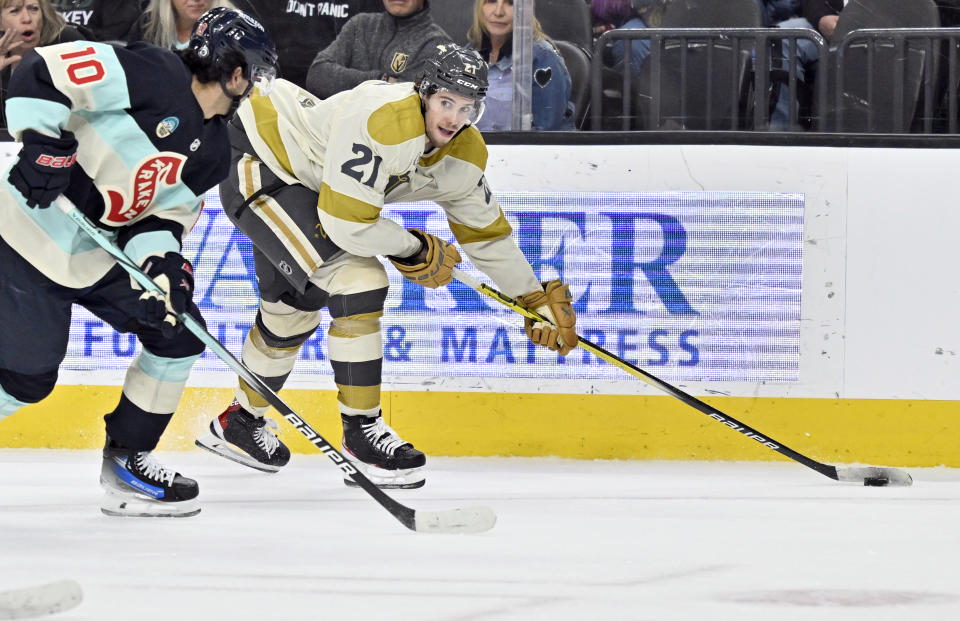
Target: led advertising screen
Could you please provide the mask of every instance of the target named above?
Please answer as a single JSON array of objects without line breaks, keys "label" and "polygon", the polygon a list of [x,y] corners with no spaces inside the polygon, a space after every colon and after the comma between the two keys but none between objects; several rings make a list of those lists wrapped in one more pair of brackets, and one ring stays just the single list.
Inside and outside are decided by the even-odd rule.
[{"label": "led advertising screen", "polygon": [[[570,285],[581,336],[668,381],[798,381],[804,200],[801,194],[717,192],[628,193],[506,192],[497,194],[516,241],[542,281],[561,278]],[[622,371],[580,350],[564,358],[527,342],[521,316],[459,283],[431,291],[403,280],[387,262],[391,285],[383,320],[384,372],[387,376],[452,377],[623,378]],[[196,271],[196,299],[214,336],[237,354],[257,309],[256,282],[250,242],[230,225],[213,191],[183,250]],[[74,318],[64,370],[125,369],[137,349],[133,335],[120,335],[79,307]],[[432,203],[389,204],[383,215],[452,241],[442,210]],[[325,352],[326,317],[319,331],[304,346],[294,375],[331,374]],[[232,374],[225,366],[207,351],[194,368],[199,373]],[[486,276],[471,267],[465,252],[461,268],[496,287]]]}]

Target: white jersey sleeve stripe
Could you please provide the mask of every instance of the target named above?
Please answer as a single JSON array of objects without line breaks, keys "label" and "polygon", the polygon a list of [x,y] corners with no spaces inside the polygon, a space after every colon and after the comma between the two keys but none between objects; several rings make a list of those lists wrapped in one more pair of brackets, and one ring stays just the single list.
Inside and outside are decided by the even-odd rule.
[{"label": "white jersey sleeve stripe", "polygon": [[21,133],[26,127],[50,136],[60,136],[62,128],[66,125],[70,115],[70,109],[59,103],[46,100],[22,97],[14,97],[6,100],[6,118],[11,120],[9,131],[15,138],[19,139]]}]

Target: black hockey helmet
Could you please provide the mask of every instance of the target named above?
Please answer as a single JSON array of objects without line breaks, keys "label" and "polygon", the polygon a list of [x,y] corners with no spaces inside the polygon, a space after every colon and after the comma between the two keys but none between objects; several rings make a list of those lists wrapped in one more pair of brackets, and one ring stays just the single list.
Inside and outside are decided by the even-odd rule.
[{"label": "black hockey helmet", "polygon": [[419,91],[425,95],[430,95],[442,89],[479,102],[486,96],[488,85],[488,65],[475,50],[467,49],[456,44],[437,45],[438,53],[425,61],[425,71],[420,80]]},{"label": "black hockey helmet", "polygon": [[248,95],[255,84],[265,95],[272,89],[277,73],[277,54],[275,45],[260,23],[240,10],[224,7],[214,7],[199,17],[194,25],[188,47],[196,53],[201,62],[220,71],[220,81],[223,86],[231,75],[234,68],[242,63],[244,67],[244,76],[250,83],[246,92],[239,96],[237,103]]},{"label": "black hockey helmet", "polygon": [[417,84],[418,92],[426,98],[442,90],[473,100],[475,104],[474,112],[469,122],[476,123],[484,111],[484,100],[488,87],[488,66],[478,52],[452,43],[437,46],[437,54],[425,60],[425,69]]}]

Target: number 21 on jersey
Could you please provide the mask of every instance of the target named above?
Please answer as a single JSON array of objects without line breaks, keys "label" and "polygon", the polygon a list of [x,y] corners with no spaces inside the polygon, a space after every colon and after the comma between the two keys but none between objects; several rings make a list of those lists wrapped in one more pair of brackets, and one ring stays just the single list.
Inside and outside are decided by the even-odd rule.
[{"label": "number 21 on jersey", "polygon": [[[378,155],[373,155],[372,149],[366,145],[358,143],[353,143],[352,150],[358,157],[350,159],[343,163],[341,167],[341,172],[372,188],[374,187],[379,173],[379,169],[383,159]],[[372,161],[373,163],[372,170],[365,181],[363,177],[367,174],[366,167]]]}]

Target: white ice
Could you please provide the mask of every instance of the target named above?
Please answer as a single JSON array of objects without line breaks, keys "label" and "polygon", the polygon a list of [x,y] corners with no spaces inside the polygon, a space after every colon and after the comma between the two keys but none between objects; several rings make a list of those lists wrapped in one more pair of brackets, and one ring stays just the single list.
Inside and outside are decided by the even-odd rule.
[{"label": "white ice", "polygon": [[877,488],[838,483],[795,463],[588,462],[553,459],[431,459],[426,488],[390,493],[413,508],[438,509],[487,504],[500,519],[492,531],[479,535],[433,535],[410,532],[360,490],[344,487],[334,466],[321,456],[297,456],[279,475],[260,474],[203,452],[159,453],[161,461],[200,481],[203,511],[197,517],[176,519],[110,518],[99,513],[98,454],[92,451],[1,450],[0,455],[0,591],[71,577],[82,585],[85,599],[78,608],[55,616],[63,620],[223,619],[232,621],[276,619],[459,621],[518,619],[732,620],[960,620],[960,470],[910,469],[916,482],[911,488]]}]

